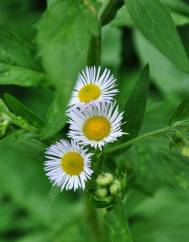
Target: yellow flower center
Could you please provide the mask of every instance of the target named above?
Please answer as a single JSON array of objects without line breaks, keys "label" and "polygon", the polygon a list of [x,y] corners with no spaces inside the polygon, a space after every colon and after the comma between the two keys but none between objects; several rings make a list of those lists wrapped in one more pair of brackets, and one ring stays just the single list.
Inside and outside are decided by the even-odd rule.
[{"label": "yellow flower center", "polygon": [[92,140],[99,141],[108,136],[110,132],[111,128],[109,121],[104,117],[98,116],[96,117],[92,117],[87,120],[84,125],[84,133],[89,140]]},{"label": "yellow flower center", "polygon": [[88,84],[84,86],[84,88],[83,86],[79,92],[79,98],[81,102],[85,102],[85,103],[95,100],[99,97],[101,92],[99,87],[97,85],[93,84]]},{"label": "yellow flower center", "polygon": [[69,175],[78,175],[83,171],[84,167],[84,160],[82,156],[79,153],[75,152],[68,152],[62,157],[61,162],[61,166],[65,173]]}]

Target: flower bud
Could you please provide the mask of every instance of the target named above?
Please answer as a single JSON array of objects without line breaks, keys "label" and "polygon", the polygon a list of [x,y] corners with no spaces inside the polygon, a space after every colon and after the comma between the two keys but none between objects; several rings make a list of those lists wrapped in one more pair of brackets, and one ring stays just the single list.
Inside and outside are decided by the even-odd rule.
[{"label": "flower bud", "polygon": [[189,146],[185,146],[183,147],[181,152],[183,156],[188,157],[189,157]]},{"label": "flower bud", "polygon": [[101,188],[97,189],[96,193],[95,193],[97,197],[102,198],[106,197],[108,193],[107,189],[105,188]]},{"label": "flower bud", "polygon": [[111,184],[113,181],[113,175],[110,173],[104,173],[102,174],[97,177],[96,184],[100,186],[105,186]]},{"label": "flower bud", "polygon": [[112,195],[116,195],[120,190],[121,189],[121,185],[120,181],[116,179],[113,183],[110,188],[110,192]]}]

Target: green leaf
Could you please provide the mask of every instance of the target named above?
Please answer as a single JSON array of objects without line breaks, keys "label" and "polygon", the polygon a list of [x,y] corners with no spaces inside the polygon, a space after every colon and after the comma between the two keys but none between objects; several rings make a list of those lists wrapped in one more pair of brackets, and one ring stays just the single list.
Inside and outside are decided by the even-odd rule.
[{"label": "green leaf", "polygon": [[169,141],[165,139],[156,137],[156,139],[150,139],[142,141],[131,148],[130,153],[130,157],[127,152],[129,163],[133,170],[133,177],[135,177],[130,185],[134,187],[139,187],[139,191],[141,190],[145,190],[152,194],[161,187],[166,186],[173,186],[178,188],[189,189],[189,179],[188,174],[189,170],[188,159],[181,154],[177,149],[169,149]]},{"label": "green leaf", "polygon": [[77,0],[73,1],[67,0],[62,1],[58,0],[56,1],[52,1],[50,6],[38,24],[38,29],[37,40],[44,67],[48,74],[52,83],[56,88],[57,92],[55,95],[55,99],[51,106],[47,115],[47,124],[42,133],[43,137],[46,138],[51,136],[60,130],[64,125],[66,120],[65,117],[65,112],[67,104],[71,96],[71,93],[79,71],[85,66],[87,62],[88,52],[92,38],[98,35],[98,26],[95,8],[90,1],[81,1]]},{"label": "green leaf", "polygon": [[[189,197],[188,193],[184,190],[175,189],[173,187],[169,188],[165,188],[158,191],[154,196],[139,202],[137,206],[134,207],[134,210],[130,219],[136,222],[132,223],[131,229],[133,236],[134,242],[179,242],[187,242],[189,237],[189,232],[188,228],[189,224],[189,208],[188,210]],[[135,198],[134,193],[131,202],[132,203]],[[128,206],[128,204],[125,205]]]},{"label": "green leaf", "polygon": [[21,128],[22,129],[27,130],[32,132],[36,132],[36,128],[29,124],[26,120],[21,117],[17,116],[9,111],[8,109],[2,100],[0,98],[0,121],[2,122],[0,126],[1,126],[1,135],[4,135],[5,130],[6,132],[7,124],[8,126],[10,122],[11,123]]},{"label": "green leaf", "polygon": [[177,32],[174,24],[170,14],[166,7],[158,0],[145,0],[147,1],[139,0],[126,0],[126,4],[130,15],[135,25],[146,38],[158,49],[166,56],[181,70],[185,72],[189,72],[189,63],[188,58],[180,38]]},{"label": "green leaf", "polygon": [[149,86],[149,67],[150,66],[146,65],[139,78],[124,108],[124,121],[127,121],[126,122],[123,126],[123,128],[124,132],[128,132],[130,134],[124,136],[123,139],[125,141],[129,140],[137,136],[139,132],[142,125],[146,106],[148,96]]},{"label": "green leaf", "polygon": [[161,0],[162,2],[163,3],[167,5],[171,10],[171,11],[182,14],[188,16],[189,16],[189,5],[183,1],[181,0]]},{"label": "green leaf", "polygon": [[10,111],[14,113],[15,115],[20,116],[25,119],[30,123],[35,126],[40,127],[43,125],[43,122],[27,107],[19,101],[14,97],[11,95],[6,93],[4,97],[7,105]]},{"label": "green leaf", "polygon": [[189,114],[189,99],[184,99],[177,107],[176,109],[171,116],[169,122],[169,124],[172,124],[178,121],[184,120],[184,119],[188,118]]},{"label": "green leaf", "polygon": [[176,13],[172,13],[172,17],[176,26],[181,26],[188,25],[189,23],[189,17]]},{"label": "green leaf", "polygon": [[50,106],[47,113],[45,123],[45,125],[41,132],[41,138],[44,139],[48,138],[52,136],[57,132],[62,129],[62,128],[65,124],[67,120],[67,116],[65,114],[65,108],[62,108],[62,111],[60,106],[65,107],[67,106],[67,101],[63,98],[66,97],[61,95],[63,95],[61,89],[60,91],[56,91],[53,101]]},{"label": "green leaf", "polygon": [[121,200],[119,199],[117,199],[116,203],[113,208],[113,210],[107,212],[105,219],[107,224],[110,228],[112,236],[112,241],[115,242],[132,242],[132,240],[128,226],[127,219],[123,205]]},{"label": "green leaf", "polygon": [[39,62],[36,59],[36,55],[34,47],[32,46],[16,35],[12,33],[0,31],[0,85],[11,84],[22,86],[35,86],[41,84],[41,86],[46,79],[46,77],[41,70]]},{"label": "green leaf", "polygon": [[[134,26],[133,22],[131,18],[125,5],[124,6],[120,8],[117,12],[117,14],[113,21],[110,23],[114,26],[118,27],[122,27],[126,26],[130,28],[133,28]],[[171,15],[176,26],[181,26],[189,24],[189,17],[176,12],[172,12]]]},{"label": "green leaf", "polygon": [[104,7],[104,9],[103,9],[101,14],[100,19],[102,25],[106,25],[107,24],[113,20],[117,13],[117,10],[122,7],[123,3],[124,5],[124,0],[111,0],[109,1],[108,1]]},{"label": "green leaf", "polygon": [[167,98],[175,101],[176,98],[176,103],[180,102],[180,97],[185,96],[187,97],[189,94],[189,74],[184,73],[182,72],[177,68],[161,53],[138,31],[134,31],[134,40],[139,59],[143,65],[147,62],[149,62],[150,68],[150,76],[155,85],[156,85],[163,95]]},{"label": "green leaf", "polygon": [[0,141],[0,184],[9,196],[21,207],[27,211],[27,212],[34,220],[39,222],[43,228],[50,228],[52,233],[53,229],[71,222],[76,217],[81,217],[82,210],[80,204],[77,199],[71,200],[67,194],[62,194],[54,201],[53,205],[49,208],[48,203],[48,196],[50,187],[50,183],[45,174],[43,164],[45,147],[43,143],[36,139],[36,137],[32,134],[21,131],[17,131],[8,136]]}]

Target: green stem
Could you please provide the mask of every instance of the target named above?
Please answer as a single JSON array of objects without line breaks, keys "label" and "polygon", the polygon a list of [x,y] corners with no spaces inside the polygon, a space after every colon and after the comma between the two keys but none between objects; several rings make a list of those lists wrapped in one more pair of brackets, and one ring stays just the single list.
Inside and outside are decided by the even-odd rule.
[{"label": "green stem", "polygon": [[99,220],[96,208],[94,206],[90,198],[90,195],[88,194],[86,194],[86,204],[87,220],[87,224],[89,227],[89,229],[95,241],[97,241],[101,242],[102,240],[101,234],[101,230],[99,224]]},{"label": "green stem", "polygon": [[105,152],[108,153],[108,154],[116,152],[128,147],[129,146],[142,140],[148,138],[155,136],[166,136],[164,135],[168,132],[175,132],[175,129],[174,129],[170,127],[167,127],[154,131],[147,133],[132,139],[124,143],[120,144],[117,145],[110,149]]},{"label": "green stem", "polygon": [[10,122],[15,125],[19,127],[24,130],[26,130],[30,132],[36,132],[37,130],[37,128],[32,126],[33,125],[31,125],[26,121],[22,118],[8,111],[3,112],[10,118]]},{"label": "green stem", "polygon": [[101,58],[101,34],[100,25],[99,28],[98,35],[93,37],[91,41],[91,42],[88,55],[88,60],[87,62],[89,66],[96,65],[100,65],[101,61],[100,62]]},{"label": "green stem", "polygon": [[[87,193],[86,196],[86,202],[87,222],[87,226],[88,224],[90,231],[91,229],[91,233],[96,241],[102,241],[102,236],[101,229],[99,223],[99,219],[96,208],[95,208],[93,202],[92,204],[91,198],[89,193]],[[100,65],[101,59],[101,27],[99,23],[98,34],[99,35],[93,37],[91,41],[88,53],[88,58],[87,63],[89,66],[96,65],[96,66]],[[86,3],[88,6],[88,2],[87,0],[83,0],[85,5]]]}]

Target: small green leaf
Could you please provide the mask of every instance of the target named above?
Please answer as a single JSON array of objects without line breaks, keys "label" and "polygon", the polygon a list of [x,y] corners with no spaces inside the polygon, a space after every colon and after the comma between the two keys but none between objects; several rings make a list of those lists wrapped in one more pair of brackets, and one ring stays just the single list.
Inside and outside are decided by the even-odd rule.
[{"label": "small green leaf", "polygon": [[50,6],[38,24],[38,29],[37,40],[44,67],[48,74],[52,83],[56,89],[55,99],[50,107],[47,117],[46,125],[43,130],[42,133],[43,138],[47,138],[58,132],[64,125],[66,120],[65,115],[66,106],[71,96],[71,92],[75,83],[79,71],[87,64],[88,52],[92,38],[98,35],[98,25],[96,11],[91,1],[81,1],[77,0],[73,1],[67,0],[57,0],[55,1],[50,1]]},{"label": "small green leaf", "polygon": [[9,32],[0,31],[0,62],[14,65],[19,66],[25,67],[30,69],[34,69],[40,71],[41,69],[39,62],[36,59],[35,55],[36,55],[34,46],[31,45],[17,35],[13,33]]},{"label": "small green leaf", "polygon": [[188,25],[189,23],[189,17],[176,13],[172,13],[172,17],[176,26],[181,26]]},{"label": "small green leaf", "polygon": [[115,17],[117,13],[117,10],[122,7],[123,3],[124,5],[124,0],[111,0],[110,2],[109,0],[102,11],[102,15],[101,13],[100,20],[102,25],[105,25],[112,21]]},{"label": "small green leaf", "polygon": [[176,109],[171,116],[169,122],[169,124],[172,124],[178,121],[180,121],[184,119],[189,117],[189,99],[187,99],[189,98],[185,99],[178,105]]},{"label": "small green leaf", "polygon": [[9,65],[11,64],[5,64],[0,62],[0,85],[16,85],[26,87],[42,85],[46,83],[46,75],[40,72],[33,70],[24,68],[24,67]]},{"label": "small green leaf", "polygon": [[149,65],[146,65],[139,78],[124,108],[124,121],[127,121],[126,122],[123,126],[123,128],[124,132],[128,132],[130,134],[124,136],[123,139],[125,141],[129,140],[137,136],[140,130],[141,126],[143,122],[144,115],[147,101],[149,88]]},{"label": "small green leaf", "polygon": [[39,127],[43,125],[43,122],[27,107],[19,101],[14,97],[9,94],[5,94],[5,100],[7,105],[11,112],[18,116],[19,116],[25,119],[30,123],[35,126]]},{"label": "small green leaf", "polygon": [[123,205],[121,200],[119,199],[117,199],[116,203],[113,208],[113,210],[107,212],[106,217],[105,217],[107,225],[110,227],[112,236],[112,241],[115,242],[132,242],[132,240],[130,232],[128,226],[127,219]]},{"label": "small green leaf", "polygon": [[158,0],[125,0],[127,8],[135,25],[146,38],[158,49],[166,56],[181,70],[185,72],[189,72],[189,63],[188,58],[180,38],[177,32],[174,24],[170,14],[167,8]]},{"label": "small green leaf", "polygon": [[0,31],[0,85],[11,84],[22,86],[35,86],[39,84],[42,85],[45,80],[46,82],[46,75],[42,71],[39,63],[36,58],[35,48],[26,42],[18,36],[12,33]]}]

